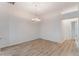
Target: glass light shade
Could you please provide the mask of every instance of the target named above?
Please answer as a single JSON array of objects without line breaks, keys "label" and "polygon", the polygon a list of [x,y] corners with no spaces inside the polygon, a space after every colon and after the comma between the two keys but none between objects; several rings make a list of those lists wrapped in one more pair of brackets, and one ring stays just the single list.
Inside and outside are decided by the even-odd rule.
[{"label": "glass light shade", "polygon": [[39,22],[41,20],[38,18],[33,18],[32,21],[35,22]]}]

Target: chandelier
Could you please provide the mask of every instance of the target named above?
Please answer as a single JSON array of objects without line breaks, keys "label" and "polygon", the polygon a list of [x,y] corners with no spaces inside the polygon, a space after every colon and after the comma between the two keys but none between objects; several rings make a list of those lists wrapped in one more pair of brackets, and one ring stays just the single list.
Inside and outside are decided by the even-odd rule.
[{"label": "chandelier", "polygon": [[36,2],[34,3],[35,11],[34,9],[35,13],[35,17],[33,19],[32,17],[32,22],[39,22],[40,20],[40,19],[37,15],[38,10],[37,9],[37,8],[39,4]]},{"label": "chandelier", "polygon": [[40,18],[34,18],[33,17],[32,22],[39,22],[40,20]]}]

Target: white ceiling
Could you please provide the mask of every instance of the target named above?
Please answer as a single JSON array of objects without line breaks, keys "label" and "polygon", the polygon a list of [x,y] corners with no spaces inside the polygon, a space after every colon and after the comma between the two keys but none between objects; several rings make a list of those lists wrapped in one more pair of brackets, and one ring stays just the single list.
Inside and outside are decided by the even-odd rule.
[{"label": "white ceiling", "polygon": [[71,3],[67,2],[69,3],[65,2],[61,3],[63,2],[20,2],[15,4],[17,8],[23,9],[29,12],[30,13],[38,15],[42,15],[47,13],[60,11],[67,7],[69,7],[77,5],[78,3],[69,2]]},{"label": "white ceiling", "polygon": [[[49,13],[57,13],[60,12],[65,9],[69,7],[71,7],[79,4],[79,3],[76,2],[16,2],[15,5],[11,5],[6,2],[6,3],[0,3],[0,6],[4,5],[5,7],[6,5],[9,6],[9,9],[8,10],[14,13],[14,14],[21,16],[21,17],[25,17],[25,18],[27,17],[30,18],[30,19],[36,16],[40,17],[49,14]],[[10,9],[10,10],[9,9]]]}]

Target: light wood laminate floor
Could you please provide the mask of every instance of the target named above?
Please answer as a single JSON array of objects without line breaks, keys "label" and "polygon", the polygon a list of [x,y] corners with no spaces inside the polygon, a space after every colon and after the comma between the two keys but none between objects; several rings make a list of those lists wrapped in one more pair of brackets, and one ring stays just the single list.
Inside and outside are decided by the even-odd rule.
[{"label": "light wood laminate floor", "polygon": [[20,44],[8,47],[4,48],[2,48],[1,52],[0,50],[0,55],[3,56],[72,56],[79,55],[79,50],[77,47],[76,49],[75,41],[73,40],[66,40],[62,43],[61,44],[59,43],[54,42],[46,40],[40,39],[36,39],[38,40],[34,40]]}]

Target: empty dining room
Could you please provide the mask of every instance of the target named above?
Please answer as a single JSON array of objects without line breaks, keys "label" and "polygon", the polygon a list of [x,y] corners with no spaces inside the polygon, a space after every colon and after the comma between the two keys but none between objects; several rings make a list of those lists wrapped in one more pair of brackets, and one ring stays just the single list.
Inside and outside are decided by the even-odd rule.
[{"label": "empty dining room", "polygon": [[79,2],[0,2],[0,56],[79,56]]}]

